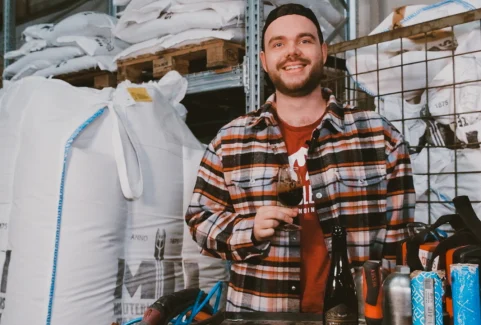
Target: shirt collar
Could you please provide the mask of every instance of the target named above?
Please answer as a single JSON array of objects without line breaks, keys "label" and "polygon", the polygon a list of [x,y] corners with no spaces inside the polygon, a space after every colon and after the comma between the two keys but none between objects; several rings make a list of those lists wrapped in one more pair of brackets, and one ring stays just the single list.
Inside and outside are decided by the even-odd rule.
[{"label": "shirt collar", "polygon": [[[327,110],[317,129],[321,129],[324,123],[328,122],[339,132],[344,132],[344,107],[336,99],[331,90],[327,88],[322,88],[323,95],[327,102]],[[248,126],[251,127],[263,128],[269,126],[269,125],[276,126],[278,123],[275,117],[273,103],[275,103],[275,94],[272,94],[267,100],[264,105],[262,105],[260,109],[252,113],[252,119]]]}]

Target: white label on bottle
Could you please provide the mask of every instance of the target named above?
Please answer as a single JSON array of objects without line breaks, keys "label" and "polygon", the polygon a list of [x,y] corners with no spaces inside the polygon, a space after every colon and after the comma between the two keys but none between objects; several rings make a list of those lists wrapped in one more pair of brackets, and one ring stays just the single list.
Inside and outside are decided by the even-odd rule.
[{"label": "white label on bottle", "polygon": [[431,278],[425,278],[424,281],[424,307],[425,325],[435,325],[435,312],[434,289],[434,280]]}]

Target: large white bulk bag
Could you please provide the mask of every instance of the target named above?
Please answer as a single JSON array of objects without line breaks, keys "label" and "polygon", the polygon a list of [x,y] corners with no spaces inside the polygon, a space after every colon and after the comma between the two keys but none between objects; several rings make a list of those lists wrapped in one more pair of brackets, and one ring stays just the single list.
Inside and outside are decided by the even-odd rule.
[{"label": "large white bulk bag", "polygon": [[[479,81],[481,78],[481,56],[479,52],[466,54],[468,52],[480,50],[481,46],[479,39],[481,31],[476,29],[470,33],[458,47],[455,52],[454,62],[451,60],[433,79],[430,86],[435,88],[429,89],[424,95],[429,108],[429,112],[439,124],[450,125],[454,131],[454,123],[463,128],[481,121],[481,115],[478,111],[480,110],[478,106],[481,99],[481,84]],[[455,83],[455,91],[453,91],[453,83]]]},{"label": "large white bulk bag", "polygon": [[126,175],[119,177],[120,170],[118,161],[123,159],[124,170],[139,170],[128,156],[133,150],[129,141],[122,143],[118,139],[126,139],[125,126],[107,106],[111,90],[99,91],[73,87],[61,81],[30,77],[18,82],[20,86],[15,88],[8,101],[2,103],[2,112],[6,113],[6,125],[17,140],[16,148],[12,204],[10,211],[8,245],[11,255],[7,288],[7,300],[2,318],[4,324],[58,324],[111,323],[122,316],[116,313],[120,301],[116,297],[119,262],[124,256],[124,239],[127,215],[127,204],[122,192],[127,193],[132,186],[132,198],[140,194],[134,186],[137,182]]},{"label": "large white bulk bag", "polygon": [[[452,200],[455,196],[466,195],[473,201],[481,202],[481,193],[480,189],[481,179],[481,151],[478,149],[473,149],[453,150],[445,148],[424,148],[420,153],[412,158],[412,163],[417,201],[422,201],[416,204],[415,220],[427,223],[429,221],[433,222],[443,215],[456,213]],[[481,215],[481,203],[475,203],[474,208],[479,217]],[[431,219],[429,220],[428,203],[420,203],[423,201],[427,202],[429,197],[430,201],[441,202],[439,203],[430,203],[430,213]],[[429,172],[431,175],[425,175]]]},{"label": "large white bulk bag", "polygon": [[[123,118],[129,121],[129,128],[134,132],[134,141],[139,149],[138,153],[144,179],[144,194],[137,200],[128,203],[129,215],[126,236],[126,252],[124,281],[126,284],[122,293],[122,318],[127,320],[142,316],[144,309],[161,296],[183,289],[184,285],[182,266],[183,218],[182,212],[183,196],[183,179],[182,148],[187,127],[173,106],[163,95],[156,83],[137,85],[126,81],[117,86],[114,96],[114,104]],[[127,308],[130,306],[142,306],[142,308]]]},{"label": "large white bulk bag", "polygon": [[[166,12],[162,13],[158,19],[132,24],[125,26],[118,24],[115,30],[115,35],[122,40],[132,43],[137,43],[171,34],[176,34],[191,29],[216,29],[235,26],[243,23],[242,18],[244,14],[244,4],[239,4],[239,1],[234,1],[230,12],[211,10],[201,10],[194,12],[184,12],[178,13]],[[233,16],[238,17],[230,20],[225,19]]]},{"label": "large white bulk bag", "polygon": [[[395,95],[380,97],[379,104],[379,113],[388,119],[403,135],[410,147],[414,147],[412,151],[420,151],[418,147],[424,145],[424,137],[426,130],[426,123],[421,118],[421,112],[425,104],[423,101],[417,104],[412,104]],[[374,104],[378,104],[377,100]]]},{"label": "large white bulk bag", "polygon": [[[11,252],[8,248],[8,234],[13,183],[14,175],[16,151],[19,139],[16,129],[9,126],[9,124],[17,125],[21,115],[18,111],[8,114],[3,103],[8,101],[11,94],[17,94],[13,89],[20,85],[13,83],[6,83],[1,90],[0,109],[0,204],[0,324],[2,324],[2,317],[7,301],[7,287]],[[24,104],[29,99],[24,97]]]},{"label": "large white bulk bag", "polygon": [[[426,86],[430,86],[430,82],[442,69],[448,65],[451,59],[451,52],[442,51],[434,52],[414,51],[410,51],[393,57],[385,53],[375,54],[365,54],[349,57],[346,61],[347,68],[353,79],[363,91],[373,96],[391,95],[396,93],[396,95],[401,97],[401,91],[405,91],[404,99],[409,100],[421,95],[423,90]],[[434,61],[429,61],[426,69],[426,58]]]}]

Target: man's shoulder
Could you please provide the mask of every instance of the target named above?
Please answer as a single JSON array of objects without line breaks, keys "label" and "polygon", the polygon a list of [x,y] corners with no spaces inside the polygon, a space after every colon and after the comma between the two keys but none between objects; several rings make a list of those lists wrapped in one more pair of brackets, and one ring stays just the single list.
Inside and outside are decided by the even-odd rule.
[{"label": "man's shoulder", "polygon": [[395,126],[386,118],[375,111],[355,107],[353,108],[346,108],[344,111],[345,125],[349,127],[349,126],[359,128],[359,127],[374,128],[378,129],[380,127],[390,132],[399,133]]},{"label": "man's shoulder", "polygon": [[228,135],[234,132],[238,134],[244,134],[247,130],[251,129],[252,124],[259,118],[261,109],[254,111],[238,117],[223,126],[219,131],[219,135],[223,136],[224,135]]},{"label": "man's shoulder", "polygon": [[372,110],[363,109],[355,107],[355,108],[344,109],[345,115],[345,123],[346,131],[358,133],[369,133],[383,135],[385,139],[388,143],[385,143],[389,146],[395,146],[404,141],[401,133],[387,118]]}]

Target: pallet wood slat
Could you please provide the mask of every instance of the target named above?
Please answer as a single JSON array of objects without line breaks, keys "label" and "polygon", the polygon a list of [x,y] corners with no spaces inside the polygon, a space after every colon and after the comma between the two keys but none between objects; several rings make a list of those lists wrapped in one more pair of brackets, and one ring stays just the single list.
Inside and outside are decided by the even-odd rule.
[{"label": "pallet wood slat", "polygon": [[78,87],[90,87],[98,89],[109,87],[115,87],[117,84],[117,78],[116,74],[109,71],[104,71],[96,68],[60,75],[54,76],[55,79],[59,79]]},{"label": "pallet wood slat", "polygon": [[228,41],[219,39],[214,39],[196,44],[192,44],[174,49],[169,49],[152,54],[147,54],[132,58],[123,59],[117,61],[118,71],[117,77],[119,83],[125,80],[129,80],[133,82],[140,82],[145,74],[151,75],[152,79],[160,79],[170,71],[175,70],[183,75],[191,73],[192,65],[194,61],[205,60],[205,65],[201,68],[203,71],[221,69],[236,65],[242,62],[243,57],[245,50],[242,45]]}]

